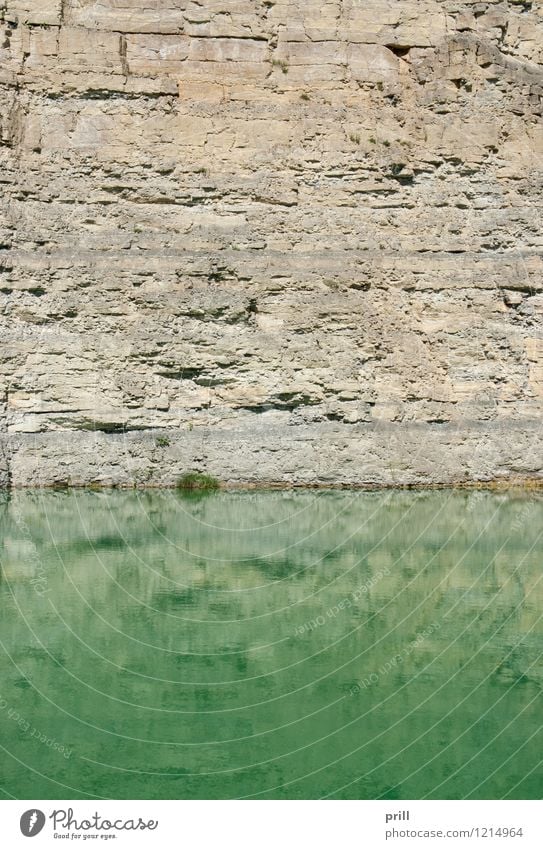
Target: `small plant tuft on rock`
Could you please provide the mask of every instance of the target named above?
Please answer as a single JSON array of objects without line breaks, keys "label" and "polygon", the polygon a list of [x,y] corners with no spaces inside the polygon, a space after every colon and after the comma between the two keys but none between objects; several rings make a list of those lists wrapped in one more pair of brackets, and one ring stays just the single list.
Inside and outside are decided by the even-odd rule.
[{"label": "small plant tuft on rock", "polygon": [[288,73],[288,64],[285,60],[281,60],[273,59],[272,62],[272,66],[275,67],[279,67],[285,75]]},{"label": "small plant tuft on rock", "polygon": [[170,441],[169,437],[165,436],[160,436],[156,438],[156,443],[157,447],[166,447],[170,445]]},{"label": "small plant tuft on rock", "polygon": [[352,133],[349,136],[350,141],[355,144],[359,145],[360,143],[360,136],[357,134]]},{"label": "small plant tuft on rock", "polygon": [[179,490],[190,491],[213,491],[218,489],[220,485],[217,479],[209,475],[196,472],[190,472],[183,475],[177,483],[177,487]]}]

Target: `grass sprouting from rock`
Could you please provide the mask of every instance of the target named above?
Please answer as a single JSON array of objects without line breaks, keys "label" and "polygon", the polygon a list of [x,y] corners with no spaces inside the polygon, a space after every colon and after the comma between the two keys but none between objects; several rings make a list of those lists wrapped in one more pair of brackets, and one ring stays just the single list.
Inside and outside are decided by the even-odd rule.
[{"label": "grass sprouting from rock", "polygon": [[181,477],[177,484],[177,489],[185,491],[213,491],[219,489],[220,484],[218,480],[210,475],[193,472],[189,472]]}]

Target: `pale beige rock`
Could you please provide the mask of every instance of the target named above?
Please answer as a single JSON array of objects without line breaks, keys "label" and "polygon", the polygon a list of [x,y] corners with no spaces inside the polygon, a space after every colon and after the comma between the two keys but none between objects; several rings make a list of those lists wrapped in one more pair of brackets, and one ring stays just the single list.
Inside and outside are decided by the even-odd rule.
[{"label": "pale beige rock", "polygon": [[207,471],[228,482],[417,484],[540,475],[543,464],[543,262],[541,257],[543,45],[541,4],[439,0],[269,0],[195,3],[164,0],[0,0],[0,485],[102,482],[121,485],[172,484],[187,470]]},{"label": "pale beige rock", "polygon": [[60,25],[62,16],[62,8],[63,0],[6,0],[5,11],[6,17],[8,21],[14,20],[23,23],[38,25]]},{"label": "pale beige rock", "polygon": [[349,65],[354,79],[359,81],[376,82],[388,82],[393,83],[398,81],[400,69],[400,61],[391,50],[381,45],[349,44],[347,52]]}]

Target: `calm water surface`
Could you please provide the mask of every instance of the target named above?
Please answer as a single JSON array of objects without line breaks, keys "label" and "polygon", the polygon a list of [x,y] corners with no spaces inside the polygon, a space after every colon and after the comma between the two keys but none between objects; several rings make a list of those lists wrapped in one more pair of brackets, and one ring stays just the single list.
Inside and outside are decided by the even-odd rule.
[{"label": "calm water surface", "polygon": [[0,497],[0,790],[6,798],[540,798],[543,794],[543,626],[542,538],[543,502],[536,496],[449,492],[321,493],[219,493],[192,498],[172,492],[77,492],[20,492]]}]

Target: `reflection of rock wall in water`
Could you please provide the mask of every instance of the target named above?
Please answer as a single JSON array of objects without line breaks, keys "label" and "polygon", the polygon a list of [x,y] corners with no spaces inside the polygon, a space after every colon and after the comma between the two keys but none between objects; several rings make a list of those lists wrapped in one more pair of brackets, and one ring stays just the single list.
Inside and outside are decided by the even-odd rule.
[{"label": "reflection of rock wall in water", "polygon": [[[147,791],[180,798],[188,794],[219,796],[258,792],[332,763],[322,774],[285,788],[284,794],[316,797],[374,769],[352,795],[373,797],[399,785],[395,792],[411,799],[415,789],[427,792],[474,756],[473,775],[446,786],[449,794],[477,785],[491,770],[484,757],[515,757],[500,774],[506,788],[527,773],[540,748],[522,749],[528,735],[541,724],[538,691],[542,683],[541,574],[540,554],[541,502],[487,495],[414,494],[216,495],[200,500],[165,492],[152,494],[102,493],[18,493],[1,507],[3,581],[0,585],[1,641],[19,668],[2,653],[2,696],[74,754],[72,760],[53,759],[58,778],[104,794],[117,779],[116,795],[145,795],[144,778],[100,768],[93,786],[84,757],[154,774]],[[138,739],[182,742],[234,740],[184,748],[137,743]],[[203,774],[261,762],[265,765],[214,777]],[[39,595],[30,581],[45,573],[48,592]],[[485,744],[509,722],[506,734],[484,753]],[[401,778],[426,763],[415,785]],[[77,718],[73,719],[50,706],[34,688]],[[21,735],[19,756],[35,744]],[[98,727],[126,736],[120,739],[94,730]],[[385,761],[388,754],[399,752],[400,763]]]},{"label": "reflection of rock wall in water", "polygon": [[[478,618],[477,634],[481,641],[503,624],[500,639],[505,646],[507,633],[537,634],[541,593],[539,532],[543,510],[542,501],[489,495],[388,493],[362,494],[221,494],[200,498],[186,498],[167,492],[143,495],[86,493],[18,494],[3,504],[1,524],[3,572],[12,587],[33,597],[32,580],[45,573],[52,597],[71,591],[68,574],[95,609],[104,604],[103,593],[117,592],[119,618],[130,603],[115,582],[129,586],[136,597],[157,611],[156,624],[167,640],[170,612],[203,623],[222,619],[243,621],[242,633],[254,632],[255,644],[262,644],[262,616],[278,610],[286,633],[307,638],[322,627],[326,644],[345,635],[378,605],[379,627],[394,634],[398,621],[394,600],[400,598],[410,622],[407,633],[399,626],[400,643],[438,619],[441,625],[429,642],[440,641],[447,627],[440,618],[455,602],[467,621],[474,612]],[[230,622],[194,630],[202,651],[236,642],[237,624]],[[460,625],[456,616],[451,616],[449,636]],[[324,613],[325,627],[316,622]],[[351,603],[335,609],[346,598]]]},{"label": "reflection of rock wall in water", "polygon": [[0,371],[0,483],[171,483],[189,468],[208,470],[224,481],[385,482],[463,480],[538,473],[542,467],[541,420],[543,394],[541,324],[543,297],[539,226],[541,183],[542,11],[535,2],[366,1],[195,3],[151,0],[0,0],[0,294],[3,349]]}]

